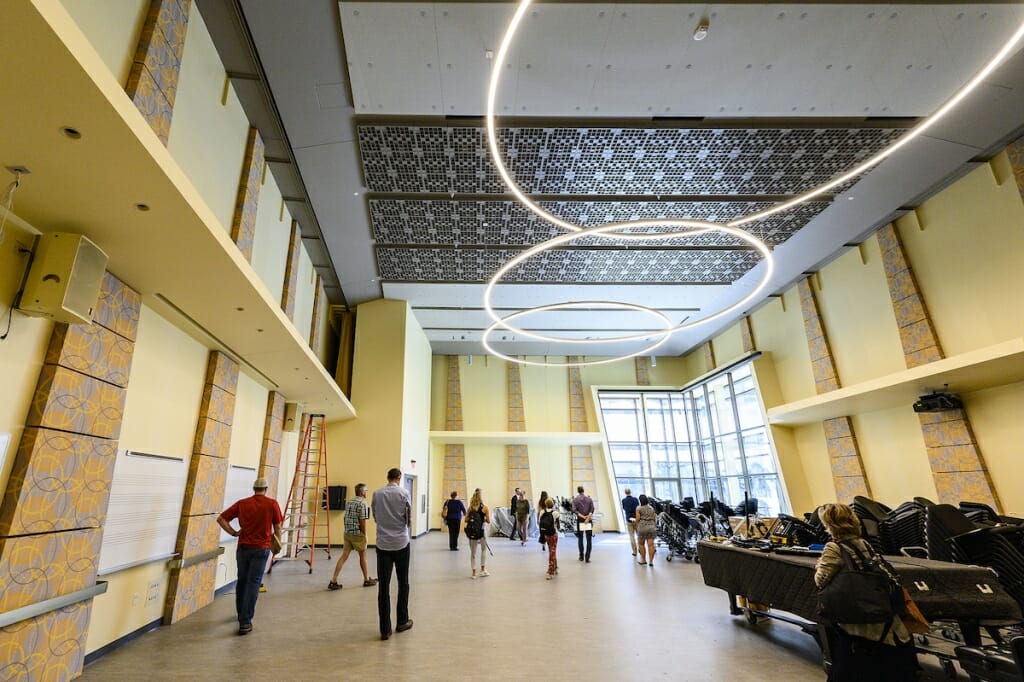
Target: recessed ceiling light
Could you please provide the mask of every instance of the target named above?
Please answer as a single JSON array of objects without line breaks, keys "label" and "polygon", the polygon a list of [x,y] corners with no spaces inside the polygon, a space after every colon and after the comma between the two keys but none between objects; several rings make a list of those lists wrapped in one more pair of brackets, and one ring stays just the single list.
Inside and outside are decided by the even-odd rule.
[{"label": "recessed ceiling light", "polygon": [[694,41],[700,41],[704,40],[707,36],[709,31],[709,24],[707,20],[702,20],[698,25],[694,31],[693,36]]},{"label": "recessed ceiling light", "polygon": [[135,206],[136,209],[141,212],[146,212],[150,211],[150,207],[148,204],[142,203],[137,203]]},{"label": "recessed ceiling light", "polygon": [[240,312],[244,311],[244,307],[236,307],[236,311]]},{"label": "recessed ceiling light", "polygon": [[354,192],[353,195],[355,196],[359,196],[360,193],[358,192]]},{"label": "recessed ceiling light", "polygon": [[66,127],[62,127],[60,131],[62,134],[70,139],[78,140],[82,137],[82,133],[77,129],[73,127],[68,126]]}]

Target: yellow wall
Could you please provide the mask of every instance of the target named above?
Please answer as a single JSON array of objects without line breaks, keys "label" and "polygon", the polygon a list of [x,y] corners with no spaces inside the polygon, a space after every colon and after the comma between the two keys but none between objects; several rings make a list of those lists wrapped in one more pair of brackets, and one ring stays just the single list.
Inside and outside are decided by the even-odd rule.
[{"label": "yellow wall", "polygon": [[799,296],[794,286],[779,297],[769,301],[751,315],[752,329],[756,349],[766,353],[766,360],[770,360],[775,374],[775,397],[779,402],[769,401],[769,395],[765,396],[765,408],[811,396],[816,393],[799,301]]},{"label": "yellow wall", "polygon": [[86,652],[90,653],[162,617],[164,602],[167,591],[169,574],[166,562],[156,562],[124,570],[102,579],[108,581],[107,592],[96,597],[93,602],[92,614],[86,644]]},{"label": "yellow wall", "polygon": [[[527,430],[542,432],[562,432],[569,431],[569,389],[568,372],[565,368],[558,369],[524,365],[521,369],[521,384],[523,393],[524,409]],[[499,430],[507,430],[505,425]],[[541,358],[530,358],[537,360]]]},{"label": "yellow wall", "polygon": [[66,10],[91,43],[118,82],[126,85],[142,27],[148,13],[150,2],[146,0],[104,0],[100,3],[93,0],[61,0]]},{"label": "yellow wall", "polygon": [[401,467],[404,473],[417,477],[414,484],[413,533],[426,531],[429,511],[429,464],[430,448],[428,436],[430,425],[430,399],[432,359],[430,345],[411,309],[407,305],[406,310],[402,408],[401,430],[402,438]]},{"label": "yellow wall", "polygon": [[434,431],[446,430],[447,417],[446,413],[447,405],[446,395],[448,356],[436,355],[432,357],[431,370],[430,429]]},{"label": "yellow wall", "polygon": [[460,379],[462,395],[463,428],[467,431],[507,431],[507,404],[506,371],[504,362],[490,357],[476,356],[471,366],[466,357],[460,357],[459,362]]},{"label": "yellow wall", "polygon": [[188,27],[168,144],[168,149],[224,229],[230,234],[249,126],[233,87],[228,86],[226,102],[222,104],[226,75],[218,54],[194,1],[191,5]]},{"label": "yellow wall", "polygon": [[[907,405],[896,408],[872,412],[854,416],[852,421],[873,498],[893,508],[915,496],[923,496],[933,500],[937,496],[928,460],[924,453],[924,441],[918,417]],[[906,495],[907,491],[914,491],[913,495]]]},{"label": "yellow wall", "polygon": [[734,324],[718,336],[713,339],[712,346],[714,353],[717,366],[723,366],[728,363],[744,354],[743,346],[742,333],[738,324]]},{"label": "yellow wall", "polygon": [[271,300],[281,301],[291,230],[292,218],[287,208],[283,206],[280,189],[269,170],[265,165],[262,185],[260,189],[251,264],[270,293]]},{"label": "yellow wall", "polygon": [[311,325],[314,300],[315,272],[307,252],[304,246],[300,246],[298,253],[299,255],[295,305],[293,320],[300,337],[308,342]]},{"label": "yellow wall", "polygon": [[1024,441],[1024,420],[1020,419],[1024,412],[1024,383],[1017,383],[965,394],[962,397],[978,443],[983,453],[1004,513],[1024,518],[1024,488],[1020,485],[1024,478],[1024,459],[1021,446]]},{"label": "yellow wall", "polygon": [[239,374],[234,414],[232,424],[232,434],[229,455],[230,464],[238,466],[258,467],[261,453],[266,412],[268,390],[249,377],[243,369]]}]

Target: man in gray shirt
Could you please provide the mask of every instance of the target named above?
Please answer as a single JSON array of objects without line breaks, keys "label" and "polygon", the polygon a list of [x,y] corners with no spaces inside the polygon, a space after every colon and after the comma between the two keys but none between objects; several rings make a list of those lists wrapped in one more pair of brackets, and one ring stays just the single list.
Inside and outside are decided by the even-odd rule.
[{"label": "man in gray shirt", "polygon": [[373,516],[377,526],[376,549],[378,577],[378,605],[381,639],[388,640],[392,633],[390,590],[391,577],[393,568],[398,579],[397,633],[411,629],[414,623],[408,616],[411,501],[409,493],[400,486],[402,472],[397,468],[391,468],[387,474],[388,484],[373,493],[371,505]]}]

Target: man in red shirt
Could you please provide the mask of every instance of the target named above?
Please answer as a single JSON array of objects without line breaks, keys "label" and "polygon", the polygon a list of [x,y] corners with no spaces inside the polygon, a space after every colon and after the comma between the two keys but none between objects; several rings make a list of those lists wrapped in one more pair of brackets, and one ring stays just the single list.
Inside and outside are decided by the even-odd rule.
[{"label": "man in red shirt", "polygon": [[[269,484],[265,478],[257,478],[253,485],[254,495],[237,501],[218,517],[217,522],[224,531],[239,539],[236,552],[237,573],[236,598],[236,608],[239,624],[238,635],[245,635],[252,631],[252,620],[264,570],[271,553],[271,530],[275,536],[280,537],[283,515],[276,500],[265,495]],[[237,517],[241,530],[236,531],[229,523]]]}]

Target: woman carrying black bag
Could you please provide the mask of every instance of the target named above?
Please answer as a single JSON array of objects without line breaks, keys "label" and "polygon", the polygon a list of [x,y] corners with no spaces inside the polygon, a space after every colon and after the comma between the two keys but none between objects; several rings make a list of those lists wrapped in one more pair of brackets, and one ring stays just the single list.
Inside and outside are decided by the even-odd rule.
[{"label": "woman carrying black bag", "polygon": [[[826,627],[831,658],[831,666],[828,677],[829,682],[914,682],[917,667],[916,656],[911,635],[896,612],[883,622],[839,623]],[[831,583],[838,574],[852,565],[855,570],[866,570],[875,556],[874,550],[861,536],[860,520],[849,506],[841,504],[826,504],[819,517],[834,540],[826,544],[816,566],[815,583],[820,591]]]}]

